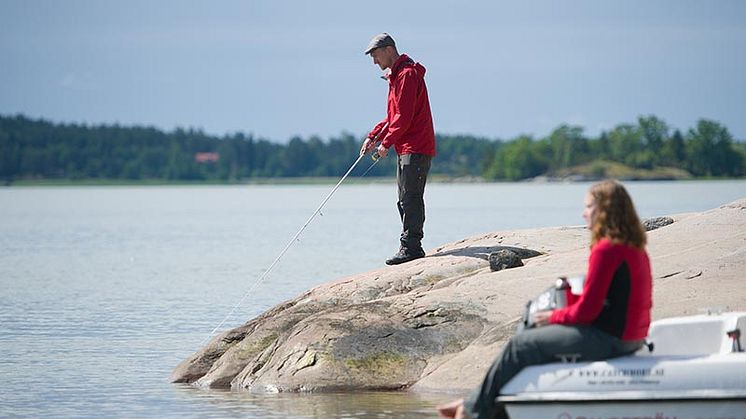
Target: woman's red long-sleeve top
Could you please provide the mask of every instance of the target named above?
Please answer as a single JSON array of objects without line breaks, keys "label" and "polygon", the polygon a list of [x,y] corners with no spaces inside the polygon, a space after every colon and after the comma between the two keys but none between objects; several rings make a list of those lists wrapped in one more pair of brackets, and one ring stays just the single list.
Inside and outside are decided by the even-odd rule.
[{"label": "woman's red long-sleeve top", "polygon": [[551,324],[589,324],[623,340],[640,340],[647,336],[652,305],[652,277],[649,258],[645,250],[622,244],[616,244],[607,239],[601,239],[591,249],[588,269],[582,294],[565,308],[554,310],[550,319]]}]

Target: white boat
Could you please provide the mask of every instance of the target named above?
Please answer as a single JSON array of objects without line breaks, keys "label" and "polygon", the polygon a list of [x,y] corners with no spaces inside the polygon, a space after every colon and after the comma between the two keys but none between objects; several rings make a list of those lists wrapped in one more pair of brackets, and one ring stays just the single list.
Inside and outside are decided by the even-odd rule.
[{"label": "white boat", "polygon": [[593,419],[619,418],[682,419],[746,419],[746,354],[743,350],[745,340],[741,332],[746,333],[746,312],[730,312],[663,319],[652,323],[647,340],[653,348],[644,347],[632,355],[599,362],[566,362],[527,367],[504,386],[498,400],[504,403],[510,419],[576,419],[580,418]]}]

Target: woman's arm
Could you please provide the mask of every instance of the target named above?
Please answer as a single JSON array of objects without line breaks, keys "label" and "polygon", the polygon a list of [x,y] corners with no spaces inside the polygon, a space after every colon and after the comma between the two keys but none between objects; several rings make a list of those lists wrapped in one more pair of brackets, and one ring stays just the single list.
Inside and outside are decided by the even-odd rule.
[{"label": "woman's arm", "polygon": [[601,311],[613,277],[622,260],[621,255],[608,240],[601,240],[593,247],[589,260],[589,265],[583,292],[576,302],[564,308],[553,311],[549,319],[550,324],[591,324],[597,317]]}]

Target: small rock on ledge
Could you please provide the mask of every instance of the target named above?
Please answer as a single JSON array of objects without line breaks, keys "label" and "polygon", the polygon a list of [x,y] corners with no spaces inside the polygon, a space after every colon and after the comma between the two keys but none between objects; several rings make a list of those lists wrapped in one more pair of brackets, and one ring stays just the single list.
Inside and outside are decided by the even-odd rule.
[{"label": "small rock on ledge", "polygon": [[643,221],[643,224],[646,230],[647,231],[651,231],[674,223],[674,220],[670,217],[653,217],[655,218],[650,218]]},{"label": "small rock on ledge", "polygon": [[504,269],[519,267],[524,265],[520,257],[516,253],[511,250],[503,249],[491,253],[489,256],[490,267],[491,271],[498,271]]}]

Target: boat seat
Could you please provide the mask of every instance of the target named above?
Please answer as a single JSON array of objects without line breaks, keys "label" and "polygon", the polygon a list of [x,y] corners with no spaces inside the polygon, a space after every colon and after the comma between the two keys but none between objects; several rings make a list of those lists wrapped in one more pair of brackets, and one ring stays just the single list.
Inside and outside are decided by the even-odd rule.
[{"label": "boat seat", "polygon": [[679,355],[694,356],[729,353],[741,351],[745,346],[744,337],[742,332],[746,330],[746,312],[723,315],[706,314],[681,318],[673,318],[658,320],[651,325],[648,336],[647,342],[655,348],[651,351],[645,346],[635,354],[639,356]]}]

